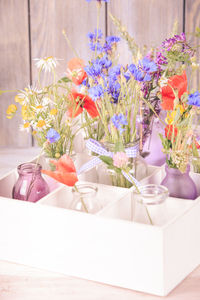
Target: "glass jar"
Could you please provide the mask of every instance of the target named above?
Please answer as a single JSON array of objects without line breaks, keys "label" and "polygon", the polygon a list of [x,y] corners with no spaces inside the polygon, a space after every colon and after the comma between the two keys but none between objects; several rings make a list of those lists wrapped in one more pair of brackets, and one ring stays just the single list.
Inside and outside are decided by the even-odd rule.
[{"label": "glass jar", "polygon": [[27,201],[32,202],[36,202],[49,193],[49,188],[46,182],[42,176],[41,173],[42,166],[40,164],[32,163],[25,163],[18,166],[17,169],[19,175],[18,179],[13,188],[12,194],[12,198],[15,199]]},{"label": "glass jar", "polygon": [[[53,158],[46,156],[44,156],[43,163],[42,162],[43,168],[44,166],[46,170],[55,171],[56,169],[55,163],[54,165],[51,161],[57,161],[59,160],[61,156],[58,158]],[[74,164],[76,160],[76,153],[75,151],[71,151],[69,154],[69,151],[66,151],[66,154],[73,160]]]},{"label": "glass jar", "polygon": [[169,195],[172,197],[180,198],[185,199],[189,199],[193,200],[197,198],[198,195],[197,192],[196,186],[189,174],[190,168],[190,166],[188,165],[185,173],[181,173],[180,169],[174,168],[170,168],[166,163],[165,167],[166,175],[161,184],[167,187],[169,191]]},{"label": "glass jar", "polygon": [[169,193],[167,188],[161,185],[151,184],[147,184],[149,185],[140,186],[139,189],[140,193],[136,190],[133,191],[133,221],[136,222],[152,225],[163,225],[165,221],[165,201],[168,197]]},{"label": "glass jar", "polygon": [[97,198],[97,193],[98,189],[95,185],[91,184],[76,184],[72,189],[73,198],[69,208],[74,210],[83,212],[93,214],[97,213],[102,207],[100,203]]},{"label": "glass jar", "polygon": [[200,156],[196,157],[198,156],[193,156],[190,161],[191,161],[190,167],[191,165],[191,171],[195,173],[200,173]]},{"label": "glass jar", "polygon": [[[136,157],[129,157],[128,162],[128,166],[130,169],[130,174],[139,181],[147,176],[147,164],[143,158],[140,155],[138,150]],[[116,173],[114,170],[110,169],[105,170],[104,166],[104,170],[108,172],[110,179],[112,185],[115,186],[121,187],[130,188],[133,184],[125,178],[123,174],[119,173]],[[115,148],[115,144],[107,142],[103,144],[107,151],[115,153],[114,152]],[[132,143],[128,143],[124,146],[125,150],[132,147],[137,147],[135,148],[139,149],[139,142],[137,139],[137,141]]]}]

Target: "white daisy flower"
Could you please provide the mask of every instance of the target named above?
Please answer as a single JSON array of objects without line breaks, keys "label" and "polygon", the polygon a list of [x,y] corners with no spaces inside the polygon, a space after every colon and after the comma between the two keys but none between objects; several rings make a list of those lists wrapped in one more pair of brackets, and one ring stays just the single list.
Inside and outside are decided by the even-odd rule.
[{"label": "white daisy flower", "polygon": [[21,131],[26,131],[28,134],[31,130],[31,124],[27,121],[26,121],[22,124],[20,124],[19,129]]},{"label": "white daisy flower", "polygon": [[34,130],[41,131],[45,130],[51,127],[51,125],[49,123],[48,119],[46,119],[44,120],[41,116],[38,120],[33,122],[32,125]]},{"label": "white daisy flower", "polygon": [[39,69],[44,70],[46,72],[50,72],[55,69],[58,63],[58,59],[52,56],[48,56],[50,57],[46,57],[42,59],[37,59],[39,58],[33,59],[38,62],[36,62],[36,67]]},{"label": "white daisy flower", "polygon": [[48,97],[43,97],[41,101],[41,103],[43,106],[47,106],[48,105],[52,102],[54,102]]}]

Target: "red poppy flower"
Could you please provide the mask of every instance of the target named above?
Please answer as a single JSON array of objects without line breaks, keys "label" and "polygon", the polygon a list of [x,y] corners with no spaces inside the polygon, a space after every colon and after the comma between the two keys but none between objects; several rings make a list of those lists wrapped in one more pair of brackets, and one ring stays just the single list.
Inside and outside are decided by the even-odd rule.
[{"label": "red poppy flower", "polygon": [[96,105],[92,99],[87,95],[86,95],[79,93],[75,90],[73,90],[69,96],[70,101],[71,99],[72,104],[70,108],[68,110],[67,115],[70,117],[75,117],[82,113],[83,109],[87,109],[86,110],[93,119],[99,115]]},{"label": "red poppy flower", "polygon": [[162,108],[165,110],[173,110],[174,108],[174,102],[175,96],[173,91],[172,88],[175,90],[178,90],[178,94],[179,100],[183,94],[187,91],[187,78],[185,70],[182,75],[179,76],[179,75],[172,76],[168,81],[168,83],[169,85],[164,86],[161,91],[162,97]]},{"label": "red poppy flower", "polygon": [[174,127],[176,126],[170,124],[169,126],[168,124],[165,128],[165,135],[170,141],[172,138],[173,135],[174,137],[174,139],[177,135],[178,131],[177,127]]},{"label": "red poppy flower", "polygon": [[84,61],[82,59],[75,57],[76,58],[72,58],[68,63],[68,71],[67,76],[72,80],[75,85],[80,85],[87,76],[87,75],[84,69]]},{"label": "red poppy flower", "polygon": [[57,161],[53,160],[50,162],[56,166],[56,170],[54,171],[46,170],[42,170],[42,174],[43,173],[66,185],[69,186],[74,186],[74,185],[78,180],[75,167],[73,162],[71,158],[65,154]]}]

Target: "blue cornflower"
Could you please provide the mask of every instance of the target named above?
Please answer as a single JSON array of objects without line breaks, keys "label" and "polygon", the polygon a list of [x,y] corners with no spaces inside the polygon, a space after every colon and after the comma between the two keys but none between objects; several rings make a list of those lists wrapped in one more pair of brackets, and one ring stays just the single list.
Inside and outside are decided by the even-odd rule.
[{"label": "blue cornflower", "polygon": [[188,104],[190,105],[194,105],[198,107],[200,107],[200,94],[197,90],[195,93],[189,95],[188,100]]},{"label": "blue cornflower", "polygon": [[139,63],[144,71],[148,73],[156,72],[158,68],[156,64],[152,61],[150,60],[146,57],[144,57],[142,61],[139,62]]},{"label": "blue cornflower", "polygon": [[60,134],[55,130],[56,129],[50,128],[47,133],[46,139],[51,143],[57,142],[60,138]]},{"label": "blue cornflower", "polygon": [[114,103],[117,103],[118,101],[119,96],[120,92],[121,86],[118,81],[117,81],[110,79],[109,79],[108,83],[108,87],[107,91],[109,95],[110,94],[112,97],[114,101]]},{"label": "blue cornflower", "polygon": [[110,78],[110,79],[115,80],[117,80],[117,76],[119,76],[121,72],[121,64],[120,66],[119,64],[109,69],[109,73],[108,74]]},{"label": "blue cornflower", "polygon": [[93,78],[94,78],[101,75],[102,70],[102,66],[99,64],[95,62],[92,66],[87,66],[83,69],[86,71],[87,75],[92,77]]},{"label": "blue cornflower", "polygon": [[106,37],[106,42],[109,44],[116,43],[120,41],[120,38],[116,36],[110,36]]},{"label": "blue cornflower", "polygon": [[101,53],[103,50],[102,45],[101,47],[100,41],[103,36],[103,34],[101,30],[100,29],[95,29],[93,34],[93,32],[89,32],[87,35],[90,40],[89,47],[92,51],[96,51],[95,50],[99,53]]},{"label": "blue cornflower", "polygon": [[122,128],[123,125],[128,125],[127,119],[126,116],[124,116],[121,112],[119,115],[115,114],[111,119],[112,122],[116,128],[117,129],[119,130],[120,134],[126,129]]},{"label": "blue cornflower", "polygon": [[104,51],[107,53],[112,50],[112,46],[115,42],[116,43],[120,41],[120,38],[116,36],[108,36],[106,39],[106,41],[103,47]]},{"label": "blue cornflower", "polygon": [[93,87],[92,87],[88,90],[89,94],[93,101],[95,101],[101,97],[103,95],[104,91],[103,87],[101,85],[97,85]]},{"label": "blue cornflower", "polygon": [[100,59],[99,60],[99,64],[100,64],[105,68],[107,69],[111,67],[112,65],[112,61],[108,59],[107,55],[105,55]]},{"label": "blue cornflower", "polygon": [[123,74],[127,82],[130,78],[130,73],[127,71]]},{"label": "blue cornflower", "polygon": [[133,64],[131,64],[128,68],[132,75],[134,76],[135,80],[140,81],[140,82],[145,81],[144,78],[144,73],[140,70]]},{"label": "blue cornflower", "polygon": [[95,51],[95,50],[99,53],[100,53],[104,50],[103,49],[100,43],[98,42],[90,42],[89,45],[89,47],[91,51]]},{"label": "blue cornflower", "polygon": [[141,61],[139,61],[139,64],[141,68],[144,72],[145,76],[144,74],[144,81],[150,81],[151,79],[151,73],[156,72],[158,69],[157,65],[152,61],[150,60],[146,57]]},{"label": "blue cornflower", "polygon": [[91,42],[93,42],[97,40],[97,36],[98,36],[98,40],[100,40],[103,36],[103,34],[100,28],[99,30],[98,28],[98,32],[97,29],[96,30],[95,28],[94,33],[93,32],[89,32],[87,35]]}]

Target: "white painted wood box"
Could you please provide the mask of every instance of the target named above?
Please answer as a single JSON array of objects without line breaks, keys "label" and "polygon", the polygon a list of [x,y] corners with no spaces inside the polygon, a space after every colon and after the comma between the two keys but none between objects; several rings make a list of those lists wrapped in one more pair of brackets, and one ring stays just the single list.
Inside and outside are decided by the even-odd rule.
[{"label": "white painted wood box", "polygon": [[[104,207],[97,215],[91,215],[70,210],[68,206],[71,200],[71,189],[62,185],[58,185],[55,190],[35,204],[11,199],[11,191],[16,178],[16,171],[12,171],[0,179],[0,259],[18,263],[104,283],[158,295],[165,296],[195,268],[200,264],[200,197],[194,201],[168,198],[166,202],[166,213],[163,226],[153,226],[131,222],[132,194],[130,190],[103,185],[99,185],[98,198],[103,201]],[[160,180],[164,174],[162,168],[146,179],[145,183]],[[195,180],[199,180],[198,174]]]}]

